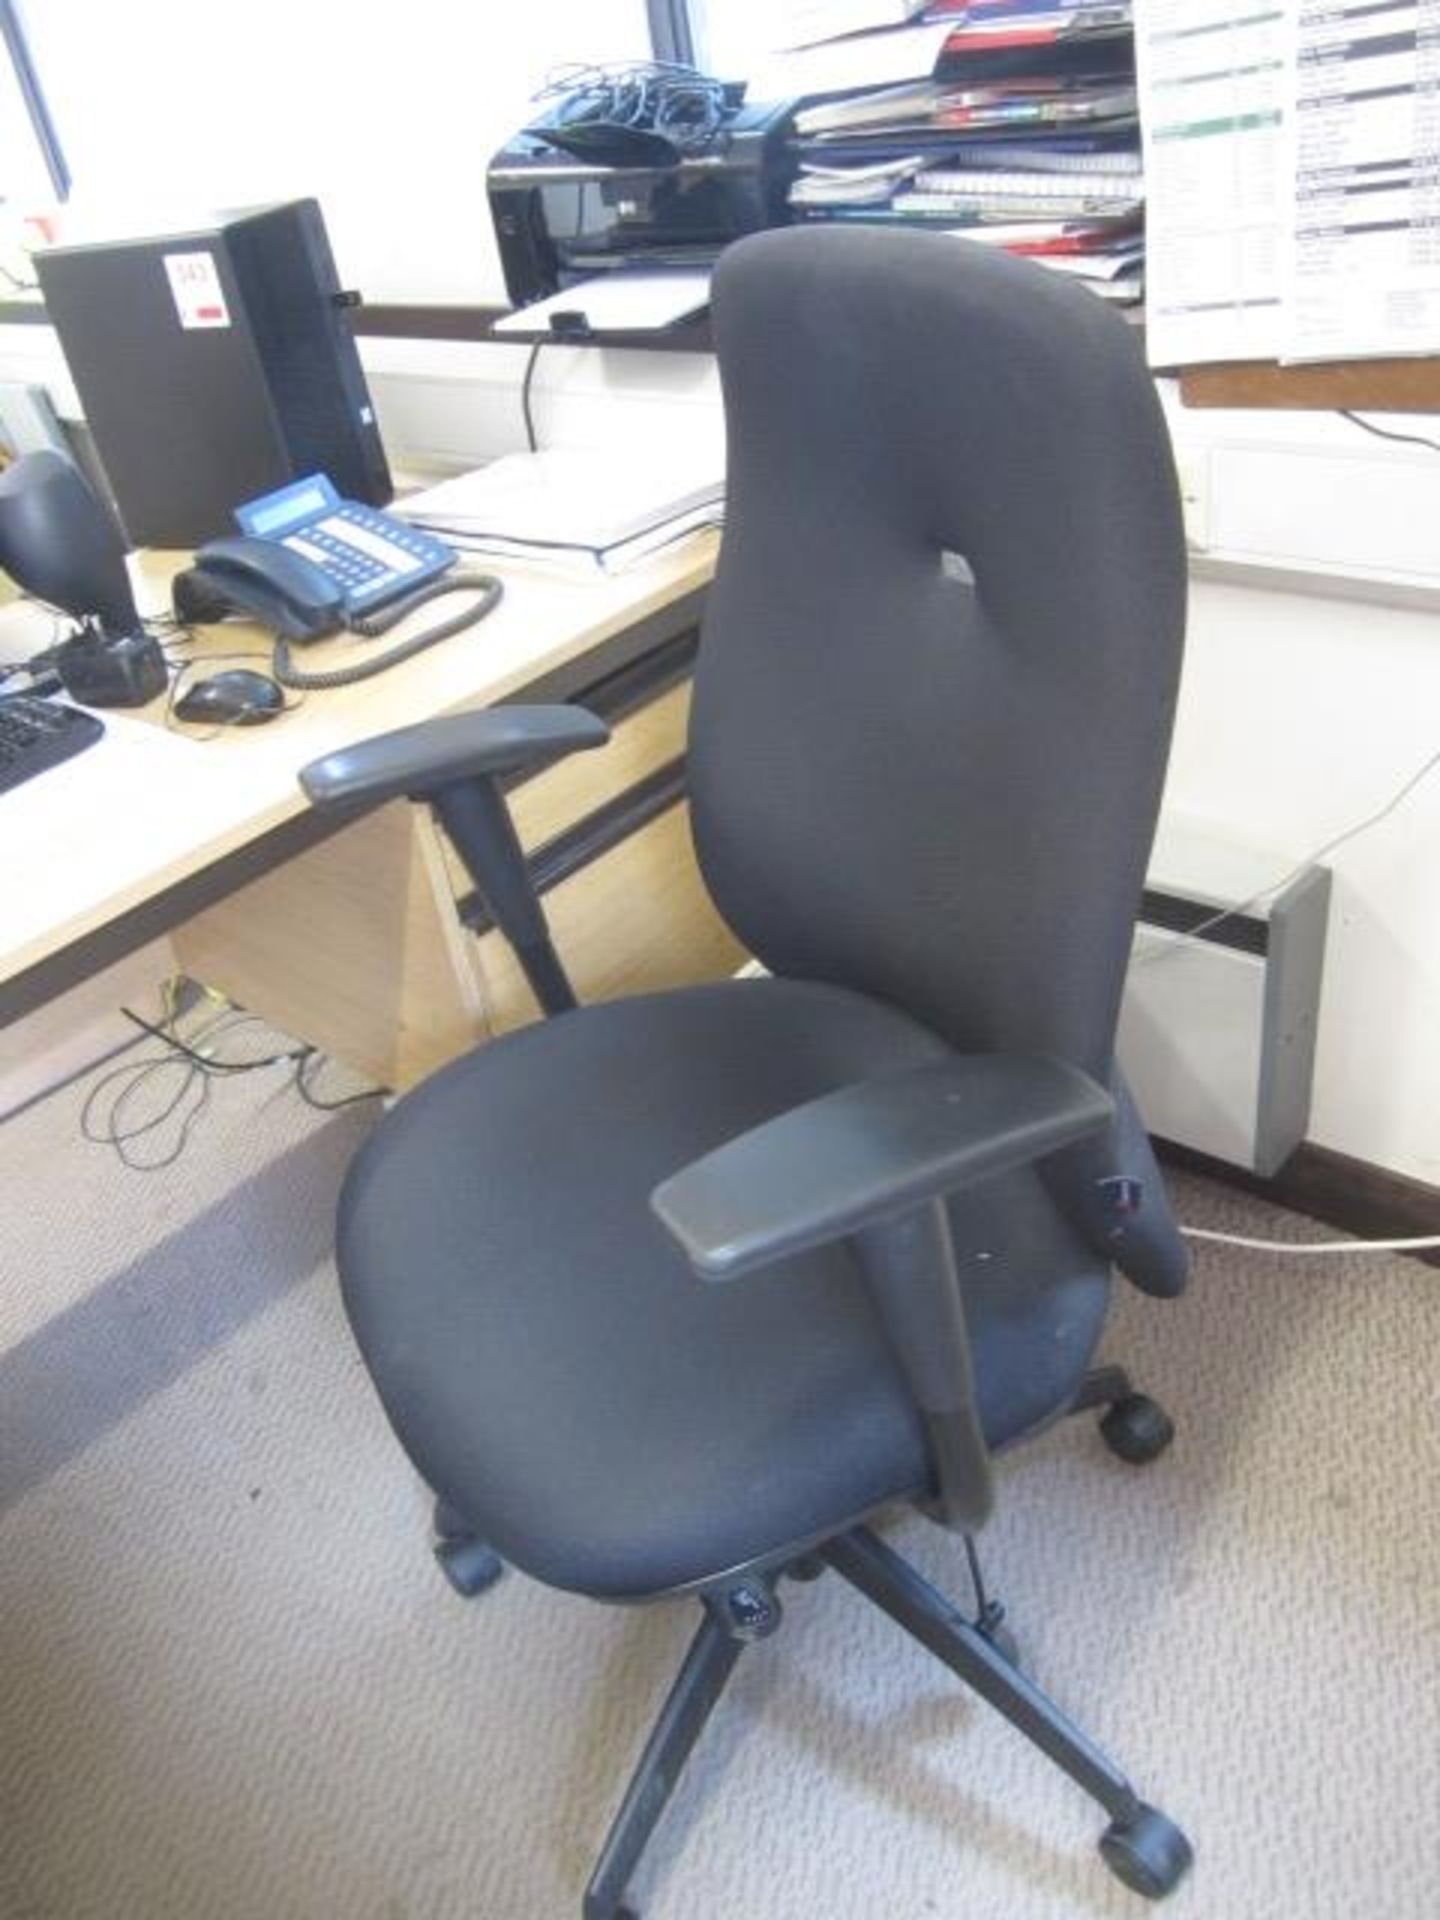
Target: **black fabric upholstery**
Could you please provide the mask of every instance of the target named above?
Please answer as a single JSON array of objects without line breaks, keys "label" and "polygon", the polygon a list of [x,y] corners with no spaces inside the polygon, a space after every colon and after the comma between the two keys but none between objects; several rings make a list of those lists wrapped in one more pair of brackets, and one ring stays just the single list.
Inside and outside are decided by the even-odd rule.
[{"label": "black fabric upholstery", "polygon": [[[713,898],[749,948],[777,973],[837,981],[905,1007],[961,1049],[1056,1053],[1104,1081],[1168,749],[1185,603],[1185,558],[1177,490],[1159,406],[1127,328],[1084,288],[954,236],[818,228],[764,233],[723,255],[714,278],[714,322],[730,431],[726,531],[697,670],[688,769],[697,847]],[[975,579],[967,586],[945,555],[962,555]]]},{"label": "black fabric upholstery", "polygon": [[[705,1579],[743,1561],[832,1532],[869,1509],[929,1484],[923,1434],[849,1253],[842,1246],[724,1287],[701,1282],[651,1213],[647,1196],[665,1175],[750,1126],[838,1086],[944,1057],[944,1044],[902,1014],[842,989],[777,981],[745,981],[592,1007],[518,1032],[441,1072],[401,1103],[357,1160],[344,1190],[339,1249],[347,1312],[391,1418],[423,1477],[513,1563],[554,1584],[597,1594],[639,1596]],[[1103,1320],[1108,1277],[1028,1172],[969,1195],[951,1208],[986,1434],[997,1445],[1057,1412],[1086,1366]]]}]

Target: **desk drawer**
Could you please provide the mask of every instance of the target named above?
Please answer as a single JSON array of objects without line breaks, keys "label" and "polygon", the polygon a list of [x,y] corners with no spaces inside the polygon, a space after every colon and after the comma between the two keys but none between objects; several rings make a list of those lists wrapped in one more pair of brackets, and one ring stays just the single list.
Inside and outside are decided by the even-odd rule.
[{"label": "desk drawer", "polygon": [[[174,934],[178,965],[386,1086],[403,1089],[486,1037],[536,1017],[536,1006],[505,942],[489,925],[463,869],[427,809],[396,802],[363,817],[197,916]],[[572,757],[512,786],[508,794],[559,948],[582,1002],[724,976],[743,958],[705,893],[690,847],[683,763],[694,635],[683,635],[575,695],[609,720],[614,735],[605,748]]]}]

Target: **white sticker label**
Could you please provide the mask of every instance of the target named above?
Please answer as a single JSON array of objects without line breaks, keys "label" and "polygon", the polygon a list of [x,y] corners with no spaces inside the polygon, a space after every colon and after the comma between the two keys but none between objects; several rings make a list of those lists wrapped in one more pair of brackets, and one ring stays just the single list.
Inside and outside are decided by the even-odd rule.
[{"label": "white sticker label", "polygon": [[213,254],[206,250],[165,255],[164,262],[181,326],[188,329],[205,328],[228,328],[231,323]]}]

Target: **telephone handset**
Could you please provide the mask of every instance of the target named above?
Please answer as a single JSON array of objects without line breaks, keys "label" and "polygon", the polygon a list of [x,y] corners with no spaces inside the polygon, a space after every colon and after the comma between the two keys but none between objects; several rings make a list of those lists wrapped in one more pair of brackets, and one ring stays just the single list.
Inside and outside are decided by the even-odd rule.
[{"label": "telephone handset", "polygon": [[[483,618],[501,598],[502,582],[489,575],[455,570],[459,555],[441,541],[375,509],[341,499],[326,476],[316,474],[236,509],[242,534],[212,541],[197,551],[195,566],[178,576],[173,587],[174,614],[185,623],[204,623],[236,614],[255,619],[275,632],[274,675],[283,685],[302,690],[340,686],[366,678]],[[461,612],[405,640],[380,657],[330,671],[308,672],[293,665],[289,643],[312,641],[344,629],[376,638],[430,599],[461,590],[477,591],[479,598]]]}]

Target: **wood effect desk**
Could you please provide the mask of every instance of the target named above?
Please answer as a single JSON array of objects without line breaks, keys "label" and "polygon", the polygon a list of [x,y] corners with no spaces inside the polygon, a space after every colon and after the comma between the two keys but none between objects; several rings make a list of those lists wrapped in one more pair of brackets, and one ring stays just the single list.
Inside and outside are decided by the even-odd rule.
[{"label": "wood effect desk", "polygon": [[[164,702],[115,718],[105,742],[0,798],[0,1024],[15,1019],[163,932],[184,970],[388,1086],[404,1086],[483,1036],[533,1016],[533,1004],[495,934],[472,940],[455,917],[465,884],[427,812],[396,803],[339,825],[309,809],[295,775],[311,759],[372,734],[444,713],[510,700],[593,699],[616,724],[611,747],[540,772],[512,796],[525,845],[536,853],[556,934],[583,998],[723,974],[737,959],[735,945],[706,900],[690,856],[681,764],[689,646],[717,549],[711,537],[626,575],[580,583],[524,568],[502,568],[507,595],[488,620],[398,667],[350,687],[312,695],[275,723],[204,739],[163,728]],[[259,630],[226,626],[197,636],[202,654],[269,651]],[[176,557],[150,556],[142,564],[141,597],[161,606]],[[373,644],[340,639],[306,650],[304,663],[324,666]],[[0,649],[8,625],[34,611],[12,607],[0,614]]]}]

